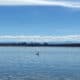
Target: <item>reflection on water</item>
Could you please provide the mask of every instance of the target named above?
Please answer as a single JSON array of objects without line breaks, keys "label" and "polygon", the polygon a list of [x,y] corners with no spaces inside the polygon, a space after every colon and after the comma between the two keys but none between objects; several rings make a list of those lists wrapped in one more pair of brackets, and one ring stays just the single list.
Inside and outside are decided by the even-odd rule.
[{"label": "reflection on water", "polygon": [[61,48],[57,47],[59,48],[53,47],[54,48],[46,47],[41,47],[37,48],[39,51],[39,55],[36,55],[36,48],[34,47],[0,47],[0,80],[80,80],[80,49],[78,48]]}]

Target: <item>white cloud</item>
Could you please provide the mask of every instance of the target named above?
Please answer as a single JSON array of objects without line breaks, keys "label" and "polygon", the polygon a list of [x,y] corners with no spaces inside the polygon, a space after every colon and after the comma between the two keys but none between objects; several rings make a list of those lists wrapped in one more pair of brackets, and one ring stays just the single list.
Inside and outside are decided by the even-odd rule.
[{"label": "white cloud", "polygon": [[43,5],[56,6],[61,6],[71,8],[80,8],[80,1],[68,0],[0,0],[0,5]]},{"label": "white cloud", "polygon": [[26,35],[18,36],[12,36],[7,35],[3,36],[0,36],[0,41],[11,41],[9,40],[14,41],[19,41],[32,42],[59,42],[70,41],[74,42],[74,41],[78,42],[76,41],[80,42],[80,35],[73,35],[59,36],[24,36]]}]

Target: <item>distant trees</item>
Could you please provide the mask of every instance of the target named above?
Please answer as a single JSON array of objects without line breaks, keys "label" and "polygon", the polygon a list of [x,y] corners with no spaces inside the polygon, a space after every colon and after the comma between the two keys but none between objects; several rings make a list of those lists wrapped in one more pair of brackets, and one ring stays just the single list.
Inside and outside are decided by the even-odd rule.
[{"label": "distant trees", "polygon": [[10,43],[6,42],[7,43],[0,43],[0,46],[32,46],[30,47],[36,46],[34,47],[39,46],[46,46],[44,47],[48,46],[52,46],[53,48],[53,46],[60,47],[60,46],[65,47],[80,47],[80,43],[64,43],[60,44],[62,43],[58,44],[60,43],[56,44],[58,43],[54,44],[55,43],[50,44],[46,42],[42,43],[34,42],[29,43],[25,42],[14,42]]}]

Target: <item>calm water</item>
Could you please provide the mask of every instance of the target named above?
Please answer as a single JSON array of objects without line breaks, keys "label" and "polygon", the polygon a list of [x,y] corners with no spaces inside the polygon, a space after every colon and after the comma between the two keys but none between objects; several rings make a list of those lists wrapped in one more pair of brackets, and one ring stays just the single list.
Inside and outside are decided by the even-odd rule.
[{"label": "calm water", "polygon": [[[46,47],[32,47],[34,48],[30,47],[0,47],[0,80],[80,80],[80,48],[60,48],[58,47],[59,48],[53,47],[54,48]],[[37,50],[38,51],[40,52],[40,55],[36,55]]]}]

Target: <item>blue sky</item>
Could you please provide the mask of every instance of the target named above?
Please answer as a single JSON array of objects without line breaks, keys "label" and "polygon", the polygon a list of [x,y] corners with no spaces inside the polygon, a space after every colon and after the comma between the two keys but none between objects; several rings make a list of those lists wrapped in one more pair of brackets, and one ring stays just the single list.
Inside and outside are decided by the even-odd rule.
[{"label": "blue sky", "polygon": [[[0,35],[45,35],[49,36],[56,35],[80,35],[80,7],[79,3],[77,3],[73,5],[66,5],[66,7],[63,6],[65,5],[44,5],[46,4],[42,5],[41,4],[39,5],[1,5],[0,8]],[[66,0],[62,0],[60,1],[65,1],[66,3]],[[74,2],[74,0],[71,0],[71,2]],[[78,2],[79,2],[79,0],[75,0]],[[32,0],[35,1],[37,0]],[[53,0],[55,1],[57,0]],[[77,9],[76,7],[77,5]]]}]

